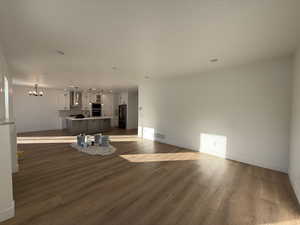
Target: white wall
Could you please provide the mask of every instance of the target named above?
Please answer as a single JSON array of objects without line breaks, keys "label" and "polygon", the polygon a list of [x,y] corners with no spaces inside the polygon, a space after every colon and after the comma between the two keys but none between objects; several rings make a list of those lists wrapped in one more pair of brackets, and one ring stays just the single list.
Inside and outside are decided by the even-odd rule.
[{"label": "white wall", "polygon": [[28,95],[28,91],[31,87],[19,86],[13,86],[14,94],[13,104],[14,108],[14,112],[16,123],[17,132],[39,131],[42,130],[53,130],[62,128],[62,123],[59,116],[58,110],[62,109],[59,97],[63,95],[63,91],[54,89],[44,89],[46,94],[42,97],[33,97]]},{"label": "white wall", "polygon": [[103,103],[102,116],[112,116],[113,114],[113,103],[114,97],[113,99],[113,94],[103,94],[102,99]]},{"label": "white wall", "polygon": [[119,105],[126,104],[128,104],[128,93],[126,90],[125,92],[121,92],[119,95]]},{"label": "white wall", "polygon": [[[139,86],[139,105],[141,109],[139,113],[139,135],[153,136],[159,136],[160,141],[195,150],[200,150],[200,134],[212,134],[212,147],[223,149],[225,140],[227,143],[224,157],[268,168],[286,172],[288,167],[289,127],[291,96],[290,90],[291,84],[292,62],[291,58],[283,58],[275,60],[252,64],[229,69],[169,79],[159,80],[149,79]],[[204,148],[202,143],[201,150],[210,152],[210,148]],[[222,155],[222,152],[213,152],[211,154]],[[146,128],[143,135],[141,127]]]},{"label": "white wall", "polygon": [[[12,129],[10,129],[14,127],[13,121],[11,124],[6,124],[11,118],[11,116],[5,114],[5,108],[3,86],[3,77],[6,76],[9,78],[9,86],[11,81],[8,73],[8,69],[0,46],[0,141],[1,145],[0,150],[0,222],[14,216],[14,203],[12,189],[12,162],[16,167],[16,157],[13,159],[12,155],[16,156],[16,149],[13,148],[12,144],[16,142],[14,134]],[[11,113],[12,108],[9,107]]]},{"label": "white wall", "polygon": [[[6,61],[0,47],[0,121],[2,120],[6,120],[14,122],[13,108],[12,103],[13,98],[12,81]],[[14,173],[18,171],[17,148],[16,141],[16,132],[15,123],[10,123],[9,127],[10,137],[10,142],[12,166],[12,170]],[[5,86],[5,78],[7,79],[8,83],[8,108],[6,102],[5,104],[6,99]]]},{"label": "white wall", "polygon": [[0,49],[0,120],[4,120],[6,116],[5,113],[5,101],[4,84],[4,76],[7,75],[8,71],[6,63],[4,56],[1,51],[1,47]]},{"label": "white wall", "polygon": [[[111,116],[113,117],[113,113],[115,108],[114,107],[114,95],[112,94],[103,94],[102,99],[104,106],[103,104],[102,112],[102,116]],[[112,118],[111,121],[111,126],[113,127],[115,126],[115,122],[114,118]]]},{"label": "white wall", "polygon": [[289,174],[291,182],[299,201],[300,201],[300,165],[299,161],[300,157],[300,50],[298,50],[295,55],[294,59],[293,84],[292,107],[291,131],[290,153],[290,157]]},{"label": "white wall", "polygon": [[130,91],[132,92],[128,92],[128,105],[127,122],[127,129],[134,129],[138,128],[138,92],[134,91]]},{"label": "white wall", "polygon": [[118,127],[118,115],[119,111],[118,113],[119,107],[119,94],[113,94],[113,118],[112,122],[113,120],[112,124],[113,122],[112,126],[114,127]]},{"label": "white wall", "polygon": [[[12,103],[13,99],[12,80],[3,54],[1,54],[1,48],[0,50],[0,120],[7,120],[11,122],[13,122],[8,125],[9,126],[10,138],[10,142],[12,166],[12,170],[14,173],[18,171],[17,148],[16,139],[16,130],[14,120],[13,109],[13,105]],[[8,93],[5,93],[5,79],[7,79],[8,83]],[[8,100],[7,104],[6,100]]]},{"label": "white wall", "polygon": [[14,216],[14,205],[12,185],[12,174],[11,153],[10,130],[10,129],[9,125],[4,125],[0,124],[0,140],[1,144],[0,157],[0,178],[1,176],[0,183],[0,222]]}]

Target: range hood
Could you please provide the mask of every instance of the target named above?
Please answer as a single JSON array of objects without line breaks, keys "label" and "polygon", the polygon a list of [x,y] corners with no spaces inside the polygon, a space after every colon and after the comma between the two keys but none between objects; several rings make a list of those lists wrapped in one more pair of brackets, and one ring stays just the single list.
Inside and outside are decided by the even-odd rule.
[{"label": "range hood", "polygon": [[82,92],[77,88],[75,88],[75,90],[70,91],[70,109],[81,109],[82,105]]}]

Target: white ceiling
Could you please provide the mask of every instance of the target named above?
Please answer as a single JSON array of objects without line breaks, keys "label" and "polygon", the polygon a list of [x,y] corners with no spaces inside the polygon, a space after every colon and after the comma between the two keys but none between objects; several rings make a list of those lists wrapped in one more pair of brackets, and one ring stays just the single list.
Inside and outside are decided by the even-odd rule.
[{"label": "white ceiling", "polygon": [[[0,7],[0,38],[16,84],[32,84],[38,81],[42,86],[57,87],[65,87],[71,85],[83,87],[130,88],[136,86],[146,76],[154,77],[187,75],[222,67],[226,67],[291,54],[300,41],[300,0],[294,0],[131,0],[28,0],[24,1],[10,0],[1,0]],[[57,54],[57,49],[66,52],[64,56]],[[210,63],[211,58],[219,58],[217,63]]]}]

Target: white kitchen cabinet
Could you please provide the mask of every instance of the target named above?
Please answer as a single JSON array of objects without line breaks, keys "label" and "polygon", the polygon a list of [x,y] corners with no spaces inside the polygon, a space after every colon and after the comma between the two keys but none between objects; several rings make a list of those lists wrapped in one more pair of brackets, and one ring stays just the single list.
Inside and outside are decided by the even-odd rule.
[{"label": "white kitchen cabinet", "polygon": [[90,108],[89,101],[90,103],[89,94],[87,92],[83,92],[82,95],[82,110],[87,110]]},{"label": "white kitchen cabinet", "polygon": [[111,94],[104,94],[102,97],[102,104],[103,102],[102,111],[102,115],[109,116],[113,116],[113,95]]},{"label": "white kitchen cabinet", "polygon": [[95,93],[91,93],[89,99],[90,97],[90,102],[92,103],[96,103],[97,99],[96,95],[97,97],[97,94]]},{"label": "white kitchen cabinet", "polygon": [[57,100],[58,98],[57,105],[58,110],[69,110],[70,108],[70,97],[69,93],[62,91],[58,94]]}]

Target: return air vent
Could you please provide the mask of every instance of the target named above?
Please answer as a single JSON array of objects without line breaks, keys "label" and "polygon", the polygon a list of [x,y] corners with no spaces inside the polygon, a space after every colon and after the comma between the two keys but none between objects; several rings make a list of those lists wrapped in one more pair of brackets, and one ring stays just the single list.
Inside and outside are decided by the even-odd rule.
[{"label": "return air vent", "polygon": [[165,139],[165,135],[164,134],[156,133],[154,135],[156,140],[157,139]]}]

